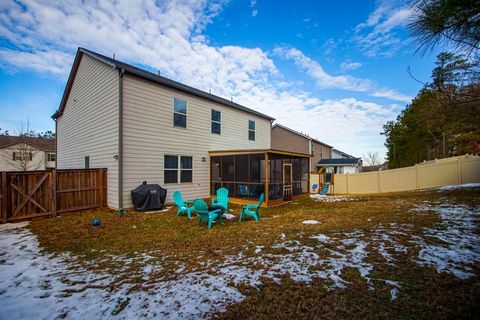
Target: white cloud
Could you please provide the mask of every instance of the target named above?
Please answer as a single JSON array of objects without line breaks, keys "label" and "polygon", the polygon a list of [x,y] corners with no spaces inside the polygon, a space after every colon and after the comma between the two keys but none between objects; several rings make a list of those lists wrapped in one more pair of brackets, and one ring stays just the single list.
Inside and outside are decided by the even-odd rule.
[{"label": "white cloud", "polygon": [[327,74],[319,63],[308,57],[299,50],[295,48],[283,47],[277,47],[274,51],[276,54],[282,57],[293,60],[296,65],[303,69],[317,81],[317,85],[321,88],[337,88],[356,91],[365,91],[371,87],[371,81],[366,79],[361,79],[343,75],[339,76],[334,76]]},{"label": "white cloud", "polygon": [[62,76],[65,76],[65,66],[72,63],[72,56],[66,53],[57,51],[36,51],[32,53],[30,52],[22,52],[15,50],[0,48],[0,66],[8,70],[16,70],[26,68],[33,69],[39,72],[44,72]]},{"label": "white cloud", "polygon": [[396,100],[406,102],[411,102],[412,98],[412,97],[407,95],[401,94],[397,92],[394,90],[385,89],[383,90],[377,91],[371,94],[371,96],[387,98],[392,100]]},{"label": "white cloud", "polygon": [[406,44],[406,40],[397,34],[397,31],[405,27],[413,11],[409,3],[404,1],[393,1],[385,0],[380,2],[377,8],[371,13],[366,22],[357,25],[355,29],[355,35],[353,39],[363,53],[369,57],[390,57],[396,54]]},{"label": "white cloud", "polygon": [[251,17],[252,15],[252,17],[256,17],[258,13],[258,10],[256,6],[257,6],[257,0],[251,0],[250,2],[250,6],[252,9]]},{"label": "white cloud", "polygon": [[355,70],[361,67],[362,65],[362,63],[358,62],[343,62],[340,66],[340,67],[343,71],[354,70]]},{"label": "white cloud", "polygon": [[[77,46],[82,46],[107,55],[115,52],[118,59],[148,66],[171,78],[204,90],[213,89],[213,93],[226,97],[233,97],[235,101],[270,115],[292,128],[306,132],[328,143],[341,146],[345,151],[360,154],[373,144],[383,149],[383,138],[378,135],[384,122],[396,116],[392,107],[353,98],[320,100],[310,93],[295,90],[280,72],[269,54],[258,48],[246,48],[238,46],[212,46],[202,32],[223,7],[224,1],[211,2],[188,0],[157,2],[153,0],[144,0],[105,2],[70,0],[66,3],[43,0],[30,0],[15,2],[0,2],[0,37],[9,47],[0,47],[0,67],[11,70],[25,70],[52,75],[65,79],[70,69]],[[332,76],[325,72],[320,64],[293,48],[283,48],[276,50],[286,55],[315,78],[320,86],[342,88],[355,91],[371,90],[371,81],[347,76]]]},{"label": "white cloud", "polygon": [[[345,75],[333,76],[328,74],[318,62],[308,57],[298,49],[289,47],[277,47],[274,51],[276,54],[287,59],[293,60],[296,65],[316,80],[316,84],[320,89],[333,88],[362,92],[369,92],[371,96],[386,98],[405,102],[409,102],[411,98],[392,89],[382,88],[372,81],[368,79],[357,78],[349,75]],[[354,68],[362,66],[360,63],[351,63],[350,65],[346,64],[341,65],[342,69],[346,67]]]}]

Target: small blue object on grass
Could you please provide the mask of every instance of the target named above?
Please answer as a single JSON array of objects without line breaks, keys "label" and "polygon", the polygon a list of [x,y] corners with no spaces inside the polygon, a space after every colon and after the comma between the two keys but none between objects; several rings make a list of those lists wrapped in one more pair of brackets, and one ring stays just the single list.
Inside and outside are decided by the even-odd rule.
[{"label": "small blue object on grass", "polygon": [[100,219],[96,218],[92,220],[92,225],[95,226],[100,226],[100,223],[101,225]]}]

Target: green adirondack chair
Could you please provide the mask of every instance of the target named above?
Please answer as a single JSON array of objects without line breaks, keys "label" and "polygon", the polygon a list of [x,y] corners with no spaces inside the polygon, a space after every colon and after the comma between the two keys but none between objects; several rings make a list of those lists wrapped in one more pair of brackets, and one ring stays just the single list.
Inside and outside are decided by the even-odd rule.
[{"label": "green adirondack chair", "polygon": [[259,214],[259,210],[264,200],[264,194],[262,193],[257,204],[252,204],[244,205],[240,214],[239,221],[240,222],[248,216],[254,217],[253,218],[258,222],[260,218]]},{"label": "green adirondack chair", "polygon": [[213,221],[218,220],[216,219],[220,218],[220,222],[223,223],[222,216],[222,209],[218,209],[211,211],[208,210],[208,207],[205,201],[201,199],[198,199],[193,202],[194,209],[199,218],[198,224],[199,224],[203,221],[208,223],[208,229],[210,229]]},{"label": "green adirondack chair", "polygon": [[176,216],[177,215],[178,217],[181,213],[182,214],[186,213],[189,219],[192,219],[191,214],[192,211],[195,211],[194,207],[192,206],[193,202],[191,201],[187,201],[183,200],[181,193],[182,192],[176,191],[173,194],[173,198],[175,203],[178,208]]},{"label": "green adirondack chair", "polygon": [[216,193],[216,198],[212,198],[211,201],[212,206],[221,206],[225,209],[225,213],[228,209],[228,205],[229,199],[228,197],[229,193],[228,189],[224,188],[219,188]]}]

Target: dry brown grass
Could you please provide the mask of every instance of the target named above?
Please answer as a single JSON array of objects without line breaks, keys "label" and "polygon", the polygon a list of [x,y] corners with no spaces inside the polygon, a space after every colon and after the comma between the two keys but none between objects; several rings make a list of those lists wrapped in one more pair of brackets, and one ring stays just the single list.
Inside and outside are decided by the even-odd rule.
[{"label": "dry brown grass", "polygon": [[[215,261],[227,255],[242,252],[253,255],[256,246],[269,246],[285,235],[285,239],[297,239],[308,242],[308,237],[299,237],[299,235],[324,234],[362,230],[368,233],[375,225],[392,223],[413,225],[413,233],[421,232],[423,227],[430,227],[440,220],[435,213],[413,214],[409,211],[414,205],[424,201],[441,203],[446,200],[476,206],[480,205],[480,191],[476,189],[438,192],[416,192],[358,197],[360,201],[324,203],[306,200],[271,208],[261,209],[262,220],[258,223],[252,220],[240,223],[236,220],[217,223],[209,231],[204,223],[198,227],[196,219],[188,220],[186,216],[176,217],[174,208],[164,213],[149,213],[131,212],[120,218],[113,212],[88,212],[51,219],[37,220],[30,224],[30,228],[38,237],[40,243],[48,252],[55,253],[71,252],[83,259],[95,259],[105,254],[118,255],[133,255],[140,252],[158,252],[172,261],[180,260],[189,268],[196,268],[200,263],[208,260]],[[286,277],[280,285],[267,280],[259,290],[244,287],[247,297],[241,304],[233,305],[224,313],[216,316],[223,319],[313,319],[326,318],[345,319],[374,318],[423,319],[478,318],[480,314],[477,298],[480,293],[480,282],[478,277],[465,281],[458,280],[449,275],[439,274],[432,268],[419,268],[408,256],[393,267],[375,266],[375,278],[388,277],[402,282],[402,293],[397,301],[391,301],[389,287],[377,283],[375,291],[368,290],[365,280],[360,278],[357,271],[352,270],[343,276],[352,283],[346,288],[327,292],[322,281],[314,281],[308,285],[295,282]],[[102,227],[93,227],[90,223],[95,216],[102,220]],[[322,222],[316,225],[305,225],[301,221],[314,219]],[[238,219],[239,206],[232,205],[233,212]],[[375,263],[377,256],[369,255],[369,260]]]}]

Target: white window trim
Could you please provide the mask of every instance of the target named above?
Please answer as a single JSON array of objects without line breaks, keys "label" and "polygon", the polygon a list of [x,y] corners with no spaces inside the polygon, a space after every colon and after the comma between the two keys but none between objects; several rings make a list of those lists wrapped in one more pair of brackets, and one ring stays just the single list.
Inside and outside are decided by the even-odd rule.
[{"label": "white window trim", "polygon": [[[188,127],[188,108],[189,110],[188,102],[186,99],[174,96],[172,100],[172,112],[173,110],[172,117],[172,125],[174,128],[187,129]],[[176,112],[175,109],[175,99],[185,101],[186,107],[186,113]],[[177,126],[176,127],[174,118],[175,119],[174,115],[176,114],[183,115],[187,118],[186,119],[185,127]]]},{"label": "white window trim", "polygon": [[[210,132],[211,134],[220,135],[222,134],[222,112],[220,110],[212,109],[210,110],[215,111],[216,111],[220,113],[220,121],[217,121],[213,120],[212,115],[211,113],[211,123]],[[212,132],[212,123],[216,123],[220,125],[220,133],[216,133]]]},{"label": "white window trim", "polygon": [[[255,120],[250,120],[249,118],[247,125],[248,132],[248,136],[247,137],[249,141],[256,141],[256,122]],[[250,125],[249,127],[250,121],[252,121],[254,124],[254,129],[250,129]],[[254,140],[250,139],[250,132],[251,130],[254,134]]]},{"label": "white window trim", "polygon": [[[165,182],[165,175],[163,172],[163,181],[165,185],[186,185],[193,184],[194,182],[194,157],[193,155],[179,154],[166,153],[162,156],[164,156],[163,171],[170,170],[172,171],[175,170],[177,171],[177,181],[176,183],[172,182]],[[165,168],[165,156],[176,156],[178,161],[178,163],[177,161],[178,167],[176,169],[170,168]],[[181,157],[191,157],[192,159],[192,168],[190,169],[181,169]],[[192,181],[190,182],[181,182],[181,171],[184,170],[188,170],[192,171]]]},{"label": "white window trim", "polygon": [[[33,152],[21,152],[13,151],[13,161],[33,161],[33,156],[34,158]],[[24,157],[27,156],[28,154],[28,157]],[[27,158],[29,159],[24,159]],[[18,158],[17,156],[18,154]]]}]

